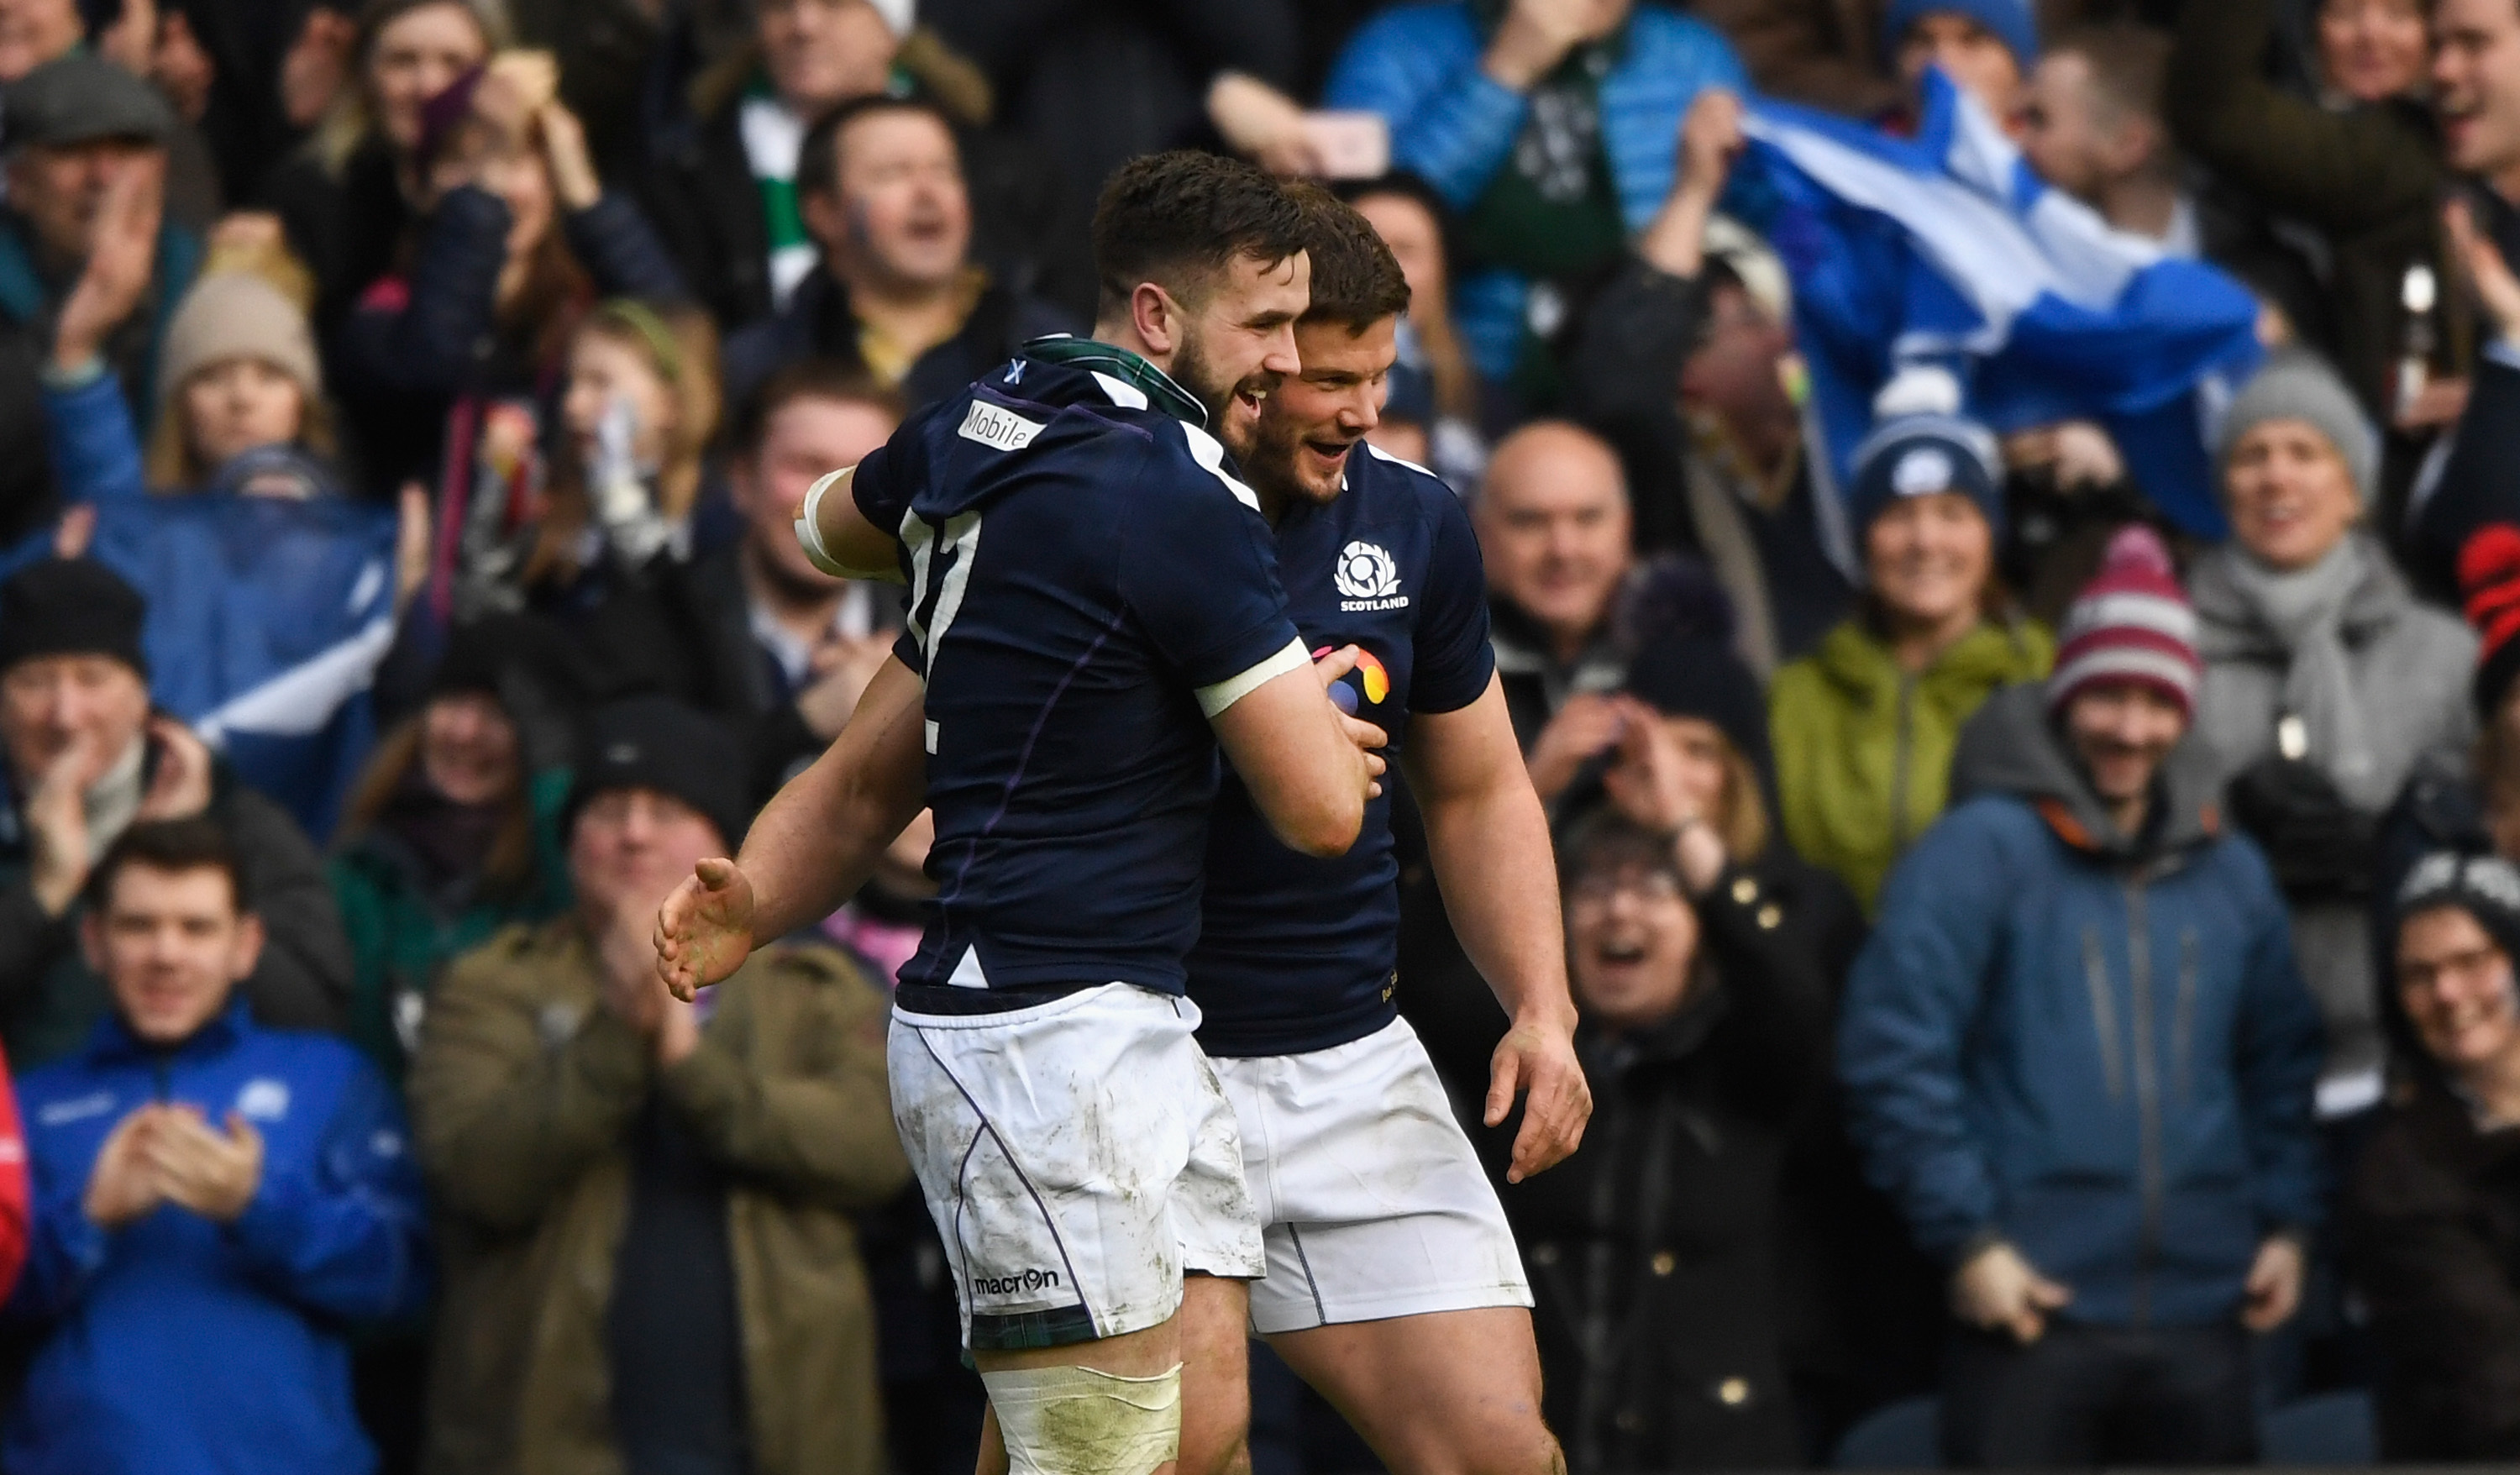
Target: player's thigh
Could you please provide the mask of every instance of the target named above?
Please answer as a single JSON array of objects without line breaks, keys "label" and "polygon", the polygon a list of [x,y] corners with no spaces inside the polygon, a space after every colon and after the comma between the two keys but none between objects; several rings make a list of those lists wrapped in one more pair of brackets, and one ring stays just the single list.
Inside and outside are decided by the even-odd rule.
[{"label": "player's thigh", "polygon": [[1528,1310],[1508,1306],[1433,1313],[1370,1321],[1336,1323],[1269,1336],[1270,1345],[1301,1377],[1329,1400],[1398,1475],[1547,1475],[1562,1462],[1541,1416],[1541,1372]]},{"label": "player's thigh", "polygon": [[1194,1274],[1185,1277],[1180,1324],[1183,1366],[1182,1433],[1179,1468],[1183,1475],[1226,1475],[1247,1468],[1247,1433],[1249,1418],[1248,1300],[1246,1283],[1240,1279]]}]

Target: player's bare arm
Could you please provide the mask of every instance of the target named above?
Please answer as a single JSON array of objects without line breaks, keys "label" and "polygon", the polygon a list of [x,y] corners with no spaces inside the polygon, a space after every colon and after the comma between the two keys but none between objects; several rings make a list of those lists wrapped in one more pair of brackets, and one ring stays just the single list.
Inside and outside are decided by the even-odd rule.
[{"label": "player's bare arm", "polygon": [[797,536],[811,559],[826,572],[838,577],[897,583],[905,582],[898,560],[898,544],[892,531],[875,526],[858,508],[853,492],[854,466],[826,475],[808,490],[797,524]]},{"label": "player's bare arm", "polygon": [[1340,713],[1325,695],[1328,685],[1355,667],[1358,652],[1350,647],[1316,662],[1303,662],[1232,698],[1231,704],[1209,715],[1221,745],[1273,829],[1289,848],[1318,858],[1342,855],[1354,844],[1361,829],[1367,801],[1377,794],[1385,763],[1376,751],[1388,740],[1380,729]]},{"label": "player's bare arm", "polygon": [[867,689],[848,724],[821,758],[782,788],[754,822],[737,860],[703,860],[660,908],[654,937],[660,974],[677,997],[689,1001],[698,990],[732,975],[757,944],[811,924],[835,910],[865,883],[892,839],[916,818],[925,799],[920,678],[896,658],[887,660]]},{"label": "player's bare arm", "polygon": [[1510,1028],[1494,1054],[1483,1119],[1492,1127],[1504,1121],[1518,1094],[1525,1099],[1524,1118],[1513,1145],[1508,1180],[1516,1183],[1564,1159],[1579,1145],[1592,1109],[1591,1094],[1573,1047],[1575,1010],[1569,990],[1557,885],[1547,821],[1514,739],[1501,686],[1494,680],[1472,705],[1454,712],[1415,715],[1404,763],[1424,821],[1431,864],[1456,933],[1510,1017]]}]

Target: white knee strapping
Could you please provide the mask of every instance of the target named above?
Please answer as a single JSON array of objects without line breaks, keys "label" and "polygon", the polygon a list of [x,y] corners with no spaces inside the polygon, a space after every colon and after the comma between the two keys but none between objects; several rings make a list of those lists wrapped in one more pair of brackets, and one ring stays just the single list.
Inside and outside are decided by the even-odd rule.
[{"label": "white knee strapping", "polygon": [[1151,1377],[1124,1377],[1074,1365],[981,1372],[1007,1449],[1012,1475],[1146,1475],[1177,1457],[1180,1432],[1180,1364]]}]

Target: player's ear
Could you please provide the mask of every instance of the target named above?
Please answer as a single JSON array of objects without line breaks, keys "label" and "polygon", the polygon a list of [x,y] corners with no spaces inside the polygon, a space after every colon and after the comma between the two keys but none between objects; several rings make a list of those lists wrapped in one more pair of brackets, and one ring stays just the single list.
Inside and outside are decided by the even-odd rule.
[{"label": "player's ear", "polygon": [[1142,342],[1158,355],[1171,353],[1178,347],[1182,327],[1183,309],[1180,303],[1160,286],[1150,282],[1141,282],[1133,291],[1130,301],[1133,325]]}]

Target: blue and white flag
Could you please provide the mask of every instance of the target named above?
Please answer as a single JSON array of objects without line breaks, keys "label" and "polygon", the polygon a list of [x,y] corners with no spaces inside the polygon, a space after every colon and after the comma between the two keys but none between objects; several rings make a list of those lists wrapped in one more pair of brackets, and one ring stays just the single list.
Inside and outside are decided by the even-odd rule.
[{"label": "blue and white flag", "polygon": [[1927,75],[1925,119],[1915,138],[1899,139],[1833,115],[1761,100],[1746,109],[1748,147],[1728,201],[1763,229],[1793,278],[1797,337],[1810,366],[1815,408],[1842,486],[1853,451],[1872,425],[1872,396],[1899,369],[1927,364],[1951,369],[1964,388],[1964,412],[2004,433],[2076,419],[2095,421],[2113,434],[2138,486],[2184,531],[2214,540],[2226,534],[2207,444],[2228,397],[2262,360],[2256,299],[2228,274],[2109,227],[2093,210],[2041,181],[1980,105],[1939,72]]}]

